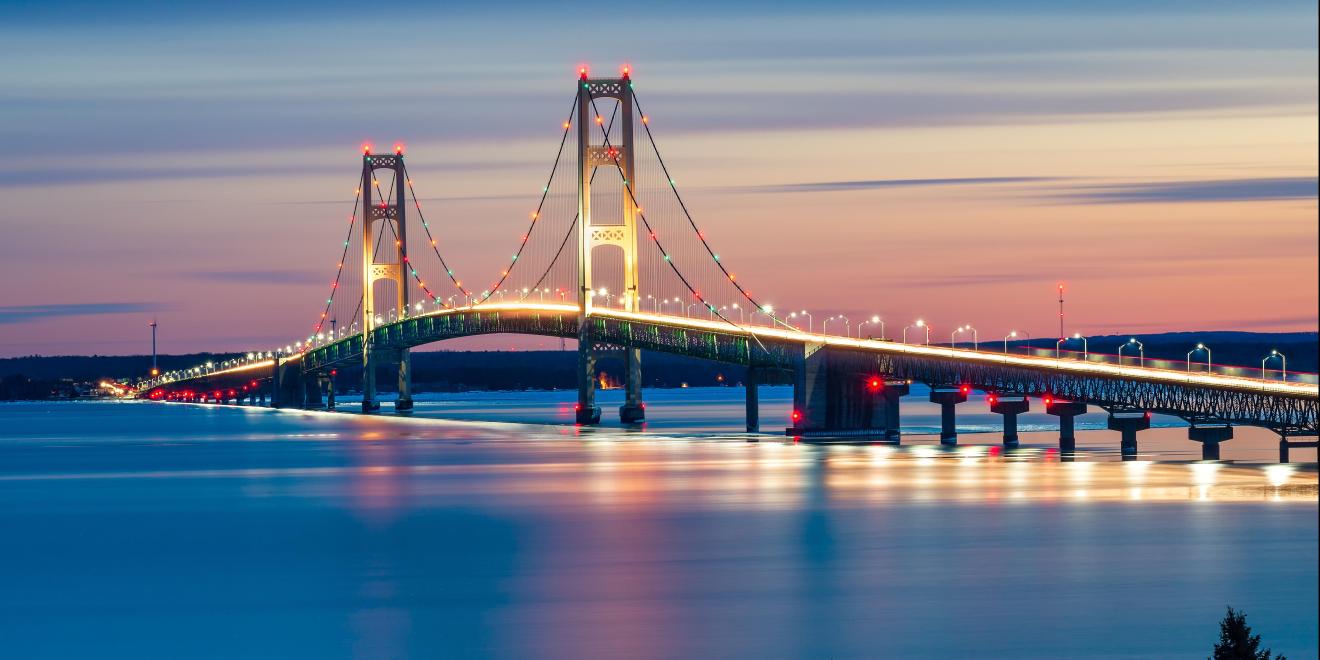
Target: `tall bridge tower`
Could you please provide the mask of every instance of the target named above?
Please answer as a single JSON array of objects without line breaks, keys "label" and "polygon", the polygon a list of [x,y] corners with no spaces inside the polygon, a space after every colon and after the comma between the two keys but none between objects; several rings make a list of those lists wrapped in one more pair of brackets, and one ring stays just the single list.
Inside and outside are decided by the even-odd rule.
[{"label": "tall bridge tower", "polygon": [[[393,155],[376,155],[367,150],[364,154],[361,186],[363,203],[363,290],[362,307],[363,329],[363,396],[362,407],[364,412],[379,410],[379,403],[376,399],[376,366],[382,357],[398,363],[398,397],[395,404],[396,410],[412,410],[410,357],[408,349],[390,350],[388,356],[373,346],[373,330],[378,326],[377,317],[387,323],[391,320],[381,316],[389,313],[389,303],[382,304],[377,300],[375,285],[380,279],[394,282],[396,300],[392,303],[395,314],[406,314],[408,307],[408,286],[405,278],[407,265],[407,243],[404,204],[406,185],[406,177],[402,152],[398,149]],[[378,170],[392,170],[395,189],[392,195],[385,195],[376,176]],[[381,222],[388,224],[380,239],[375,238]],[[387,232],[395,240],[385,240]],[[382,199],[377,199],[377,191],[381,193]]]},{"label": "tall bridge tower", "polygon": [[[624,69],[621,78],[590,78],[584,67],[577,83],[577,153],[579,166],[578,179],[578,250],[579,278],[578,301],[580,312],[578,375],[579,390],[576,419],[579,424],[599,423],[600,411],[595,404],[595,352],[587,319],[594,301],[592,255],[597,247],[616,247],[622,251],[624,289],[620,296],[624,311],[639,312],[637,209],[633,185],[635,156],[632,88],[628,68]],[[591,200],[593,171],[598,167],[617,167],[622,174],[622,223],[597,225],[593,222]],[[644,421],[644,407],[641,396],[640,348],[625,347],[625,402],[620,408],[621,422],[638,423]],[[621,139],[616,143],[605,134],[594,101],[599,98],[614,99],[620,104]],[[595,133],[602,135],[603,144],[592,144]]]}]

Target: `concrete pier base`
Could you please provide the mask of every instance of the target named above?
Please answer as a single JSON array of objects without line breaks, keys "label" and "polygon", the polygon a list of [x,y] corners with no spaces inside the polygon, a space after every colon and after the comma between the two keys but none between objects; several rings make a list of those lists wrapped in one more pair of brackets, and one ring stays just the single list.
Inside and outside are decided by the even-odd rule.
[{"label": "concrete pier base", "polygon": [[901,442],[901,427],[900,398],[909,394],[911,385],[906,381],[885,381],[881,394],[884,400],[884,438],[886,442],[897,444]]},{"label": "concrete pier base", "polygon": [[1059,446],[1060,450],[1066,452],[1076,451],[1075,423],[1075,417],[1087,413],[1087,405],[1081,402],[1065,401],[1049,398],[1045,398],[1045,413],[1059,418],[1060,433]]},{"label": "concrete pier base", "polygon": [[1007,397],[992,395],[989,399],[991,412],[1003,415],[1003,445],[1008,448],[1014,448],[1020,445],[1017,428],[1017,415],[1028,411],[1030,407],[1028,398],[1022,397]]},{"label": "concrete pier base", "polygon": [[1135,460],[1138,451],[1137,438],[1137,431],[1150,429],[1150,417],[1148,413],[1142,412],[1118,412],[1110,414],[1107,425],[1110,430],[1115,430],[1121,433],[1120,446],[1123,460]]},{"label": "concrete pier base", "polygon": [[1188,431],[1189,439],[1201,443],[1202,447],[1202,460],[1220,460],[1220,454],[1219,443],[1233,438],[1233,427],[1226,425],[1215,425],[1213,426],[1191,426]]},{"label": "concrete pier base", "polygon": [[1279,446],[1280,463],[1290,463],[1289,448],[1315,448],[1320,447],[1320,443],[1315,440],[1307,441],[1297,441],[1289,440],[1289,436],[1285,435],[1280,437]]},{"label": "concrete pier base", "polygon": [[967,401],[969,389],[960,387],[938,387],[932,389],[929,396],[931,402],[941,404],[941,424],[940,443],[944,445],[957,445],[957,438],[955,409],[956,405]]},{"label": "concrete pier base", "polygon": [[634,348],[624,348],[625,360],[625,402],[619,409],[620,421],[624,424],[642,424],[645,420],[645,405],[642,399],[642,378],[640,349]]},{"label": "concrete pier base", "polygon": [[754,367],[748,367],[744,379],[746,432],[751,433],[759,432],[759,382],[761,378],[760,370]]}]

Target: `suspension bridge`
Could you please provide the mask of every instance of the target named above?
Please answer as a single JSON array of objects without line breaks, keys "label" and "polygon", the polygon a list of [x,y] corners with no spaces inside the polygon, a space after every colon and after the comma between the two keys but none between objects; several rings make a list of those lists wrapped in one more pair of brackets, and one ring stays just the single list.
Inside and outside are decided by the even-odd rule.
[{"label": "suspension bridge", "polygon": [[615,78],[594,78],[581,69],[555,158],[537,204],[506,264],[481,288],[460,277],[444,258],[441,226],[427,220],[400,146],[384,154],[363,146],[360,177],[328,295],[307,335],[286,347],[252,353],[229,363],[160,374],[137,385],[139,397],[162,401],[266,403],[276,406],[335,407],[335,378],[340,368],[361,367],[362,412],[378,411],[377,372],[385,368],[396,379],[396,411],[413,408],[409,350],[448,339],[498,333],[535,335],[577,340],[577,424],[598,424],[596,359],[604,352],[622,352],[624,402],[617,413],[624,424],[643,423],[642,351],[665,352],[744,366],[748,431],[759,431],[758,385],[773,371],[791,375],[794,405],[786,432],[793,435],[862,435],[899,441],[902,399],[913,382],[926,383],[942,411],[941,443],[957,443],[956,408],[973,389],[987,392],[992,411],[1003,415],[1005,446],[1017,446],[1017,418],[1037,398],[1060,422],[1060,448],[1074,448],[1073,418],[1095,405],[1109,412],[1109,427],[1120,432],[1123,455],[1136,456],[1138,431],[1149,428],[1151,414],[1175,415],[1190,422],[1189,438],[1202,443],[1204,458],[1214,458],[1237,424],[1267,427],[1280,435],[1281,461],[1290,447],[1315,446],[1320,385],[1289,379],[1285,364],[1262,365],[1259,377],[1206,364],[1182,369],[1148,366],[1141,355],[1109,362],[1028,352],[1020,354],[930,344],[928,327],[921,343],[878,338],[829,334],[805,313],[778,314],[738,279],[695,221],[658,147],[627,67]]}]

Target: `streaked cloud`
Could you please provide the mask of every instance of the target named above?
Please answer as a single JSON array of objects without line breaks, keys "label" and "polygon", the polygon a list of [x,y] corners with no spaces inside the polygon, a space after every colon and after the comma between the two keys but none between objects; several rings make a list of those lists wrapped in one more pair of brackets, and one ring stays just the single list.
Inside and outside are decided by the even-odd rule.
[{"label": "streaked cloud", "polygon": [[1073,202],[1101,204],[1156,203],[1297,200],[1316,199],[1320,180],[1315,177],[1270,177],[1145,183],[1101,184],[1078,187],[1056,195],[1056,199]]},{"label": "streaked cloud", "polygon": [[272,282],[279,282],[283,284],[314,284],[324,282],[326,278],[305,271],[273,269],[250,269],[246,270],[220,271],[217,270],[189,271],[182,273],[170,273],[171,276],[183,276],[192,279],[226,283],[239,283],[266,284]]},{"label": "streaked cloud", "polygon": [[151,302],[106,302],[104,303],[83,303],[36,305],[0,306],[0,324],[21,324],[62,317],[161,312],[173,309],[174,305]]},{"label": "streaked cloud", "polygon": [[939,186],[991,185],[1035,183],[1058,181],[1060,177],[1020,177],[970,177],[914,179],[891,179],[774,184],[728,188],[723,190],[730,192],[757,193],[834,192],[893,188]]}]

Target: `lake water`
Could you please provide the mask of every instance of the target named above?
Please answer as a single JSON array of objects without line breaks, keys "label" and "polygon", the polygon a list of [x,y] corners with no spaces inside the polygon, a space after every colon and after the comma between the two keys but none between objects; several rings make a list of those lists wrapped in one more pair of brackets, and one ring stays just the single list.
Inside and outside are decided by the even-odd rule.
[{"label": "lake water", "polygon": [[[787,388],[763,389],[763,435],[742,434],[742,390],[715,388],[647,392],[649,422],[643,431],[617,427],[618,391],[601,393],[606,426],[581,430],[571,426],[572,392],[427,394],[411,418],[126,402],[0,404],[0,654],[6,657],[213,658],[341,658],[452,657],[543,658],[1206,657],[1226,605],[1243,608],[1267,644],[1293,658],[1317,657],[1317,474],[1314,462],[1278,465],[1275,437],[1245,428],[1223,446],[1224,462],[1202,463],[1184,428],[1156,428],[1141,434],[1141,461],[1120,462],[1116,432],[1084,429],[1075,461],[1060,460],[1051,418],[1032,413],[1022,417],[1023,448],[1004,452],[983,399],[959,406],[960,423],[972,430],[953,451],[935,446],[938,411],[919,391],[904,401],[904,445],[797,442],[780,434],[790,406]],[[1099,414],[1078,420],[1081,429],[1104,427]],[[1315,461],[1309,450],[1294,452],[1294,460]]]}]

